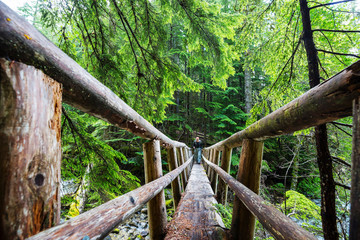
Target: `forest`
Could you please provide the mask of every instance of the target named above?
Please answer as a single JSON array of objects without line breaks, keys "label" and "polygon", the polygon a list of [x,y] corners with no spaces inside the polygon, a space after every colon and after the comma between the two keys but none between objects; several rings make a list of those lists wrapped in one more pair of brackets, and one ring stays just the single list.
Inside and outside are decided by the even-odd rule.
[{"label": "forest", "polygon": [[[45,0],[40,1],[30,1],[18,9],[18,13],[23,16],[56,45],[158,129],[174,140],[186,143],[190,148],[197,135],[208,147],[243,129],[309,90],[360,59],[360,7],[358,1],[308,0],[76,0]],[[352,117],[346,118],[265,141],[261,171],[260,195],[319,239],[349,239],[349,231],[352,133]],[[62,150],[61,179],[70,190],[61,197],[61,213],[63,219],[68,219],[137,188],[145,183],[142,145],[146,141],[135,135],[63,103],[61,132]],[[216,205],[226,226],[230,228],[234,194],[229,192],[227,205]],[[232,149],[230,174],[235,177],[238,170],[241,147]],[[273,239],[258,222],[254,239]],[[163,168],[167,173],[169,169],[164,150]],[[170,191],[166,192],[167,204],[172,205]],[[170,208],[168,215],[170,219],[173,212]]]}]

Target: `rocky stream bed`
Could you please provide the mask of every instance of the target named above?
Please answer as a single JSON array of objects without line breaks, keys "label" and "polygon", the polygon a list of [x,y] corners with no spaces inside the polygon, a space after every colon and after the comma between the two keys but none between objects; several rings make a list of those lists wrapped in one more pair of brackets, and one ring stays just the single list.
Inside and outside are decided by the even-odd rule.
[{"label": "rocky stream bed", "polygon": [[111,233],[109,235],[107,238],[109,240],[133,240],[150,239],[148,225],[147,208],[143,208],[142,210],[134,214],[131,218],[124,222],[120,225]]}]

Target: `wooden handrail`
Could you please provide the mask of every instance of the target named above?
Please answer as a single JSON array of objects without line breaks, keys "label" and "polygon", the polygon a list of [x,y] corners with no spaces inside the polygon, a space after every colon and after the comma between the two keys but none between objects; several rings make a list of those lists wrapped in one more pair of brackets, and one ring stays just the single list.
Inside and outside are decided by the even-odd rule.
[{"label": "wooden handrail", "polygon": [[226,182],[236,195],[248,209],[259,221],[276,239],[299,240],[313,240],[318,239],[310,233],[303,229],[289,218],[274,207],[269,203],[246,187],[231,176],[218,166],[214,164],[209,161],[203,156],[204,162],[218,173],[221,178]]},{"label": "wooden handrail", "polygon": [[119,197],[99,206],[73,218],[60,225],[48,229],[28,238],[28,240],[65,239],[82,239],[86,236],[92,239],[104,238],[115,228],[122,222],[127,219],[133,214],[141,209],[143,205],[153,198],[168,185],[189,165],[192,160],[192,156],[187,162],[162,177]]},{"label": "wooden handrail", "polygon": [[137,135],[147,139],[159,139],[164,147],[187,147],[184,143],[173,141],[153,126],[129,106],[107,87],[101,83],[72,59],[39,32],[38,30],[0,1],[0,57],[22,62],[40,69],[49,76],[63,85],[63,101],[83,111],[129,131]]},{"label": "wooden handrail", "polygon": [[332,121],[352,115],[352,100],[360,95],[360,60],[353,64],[321,84],[311,89],[296,99],[254,123],[245,129],[234,134],[226,139],[211,146],[205,149],[221,149],[225,146],[232,148],[240,146],[243,139],[263,140],[268,138],[291,133],[314,126]]}]

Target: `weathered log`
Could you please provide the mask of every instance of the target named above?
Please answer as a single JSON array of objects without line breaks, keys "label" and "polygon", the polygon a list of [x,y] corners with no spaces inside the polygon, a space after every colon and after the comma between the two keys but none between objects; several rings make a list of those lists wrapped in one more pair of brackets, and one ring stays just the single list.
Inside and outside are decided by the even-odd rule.
[{"label": "weathered log", "polygon": [[[242,183],[246,187],[252,191],[256,194],[258,194],[260,185],[261,166],[263,151],[263,142],[259,142],[247,139],[243,139],[242,148],[240,159],[239,168],[236,180]],[[233,239],[250,240],[254,239],[255,227],[255,217],[236,196],[233,203],[233,212],[232,217],[231,232]]]},{"label": "weathered log", "polygon": [[[213,189],[215,196],[217,193],[218,176],[217,174],[213,169],[211,169],[210,180],[212,189]],[[220,151],[218,151],[216,150],[214,161],[213,163],[218,166],[219,162]]]},{"label": "weathered log", "polygon": [[[160,191],[156,196],[147,203],[148,212],[148,216],[149,230],[150,239],[155,240],[162,240],[165,236],[165,231],[167,220],[166,208],[165,201],[165,196],[164,191]],[[143,144],[144,160],[145,178],[145,182],[148,183],[154,181],[162,176],[162,165],[161,156],[160,143],[157,139]]]},{"label": "weathered log", "polygon": [[165,147],[175,146],[176,147],[183,147],[187,145],[172,140],[158,130],[142,117],[109,89],[97,80],[78,64],[45,37],[34,27],[0,1],[0,57],[3,57],[22,62],[42,70],[49,76],[55,80],[63,84],[63,101],[85,112],[109,122],[146,139],[159,139]]},{"label": "weathered log", "polygon": [[[181,197],[181,188],[180,179],[178,176],[171,184],[174,202],[175,209],[176,209],[180,201]],[[169,171],[172,171],[178,167],[178,165],[176,159],[176,150],[173,146],[173,148],[169,148],[167,151],[167,156],[169,167]]]},{"label": "weathered log", "polygon": [[[214,155],[216,150],[215,149],[211,149],[210,152],[210,154],[209,161],[213,163],[214,161],[214,159],[215,155]],[[211,167],[210,169],[206,164],[204,167],[206,171],[208,177],[210,180],[210,171]]]},{"label": "weathered log", "polygon": [[[228,187],[226,183],[221,179],[219,179],[216,197],[217,201],[224,205],[227,203],[227,199]],[[232,150],[231,148],[224,147],[224,150],[222,151],[221,164],[221,168],[228,173],[230,169],[230,164],[231,160]]]},{"label": "weathered log", "polygon": [[231,176],[218,166],[214,164],[209,162],[207,159],[203,158],[205,163],[214,169],[219,175],[229,186],[233,190],[236,195],[253,215],[256,216],[259,221],[276,239],[299,240],[316,240],[317,238],[299,226],[288,217],[279,211],[269,203],[246,187]]},{"label": "weathered log", "polygon": [[167,227],[167,233],[165,239],[168,240],[182,240],[199,239],[204,240],[209,239],[213,240],[217,239],[221,240],[226,239],[226,233],[224,230],[224,225],[221,218],[218,214],[214,205],[216,201],[214,198],[214,194],[210,186],[209,181],[207,178],[202,165],[195,164],[190,175],[188,186],[174,215],[173,218]]},{"label": "weathered log", "polygon": [[[186,148],[184,147],[181,148],[183,159],[183,161],[186,162],[188,158],[188,155],[186,153]],[[188,179],[190,175],[190,166],[192,165],[189,165],[186,169],[186,172]]]},{"label": "weathered log", "polygon": [[120,224],[142,208],[147,202],[153,198],[174,180],[191,162],[193,158],[190,158],[186,163],[162,177],[147,184],[128,193],[101,205],[71,219],[62,224],[41,232],[29,238],[28,240],[46,240],[55,239],[59,240],[72,239],[83,239],[86,235],[91,239],[101,239],[105,237],[115,228]]},{"label": "weathered log", "polygon": [[360,217],[359,219],[360,213],[360,98],[356,98],[353,103],[353,123],[352,156],[352,165],[351,188],[351,193],[350,200],[351,204],[350,219],[350,240],[356,240],[360,239]]},{"label": "weathered log", "polygon": [[61,140],[60,136],[61,116],[61,100],[62,92],[61,85],[35,68],[21,63],[7,61],[0,58],[0,193],[0,239],[23,239],[59,223],[60,217],[60,197],[59,192],[61,156]]},{"label": "weathered log", "polygon": [[[188,180],[187,175],[186,170],[182,172],[181,177],[182,183],[182,187],[183,191],[185,191],[187,183],[187,178]],[[177,156],[179,165],[182,165],[184,161],[183,162],[183,157],[182,152],[180,148],[176,148],[177,152]]]},{"label": "weathered log", "polygon": [[314,126],[333,121],[347,116],[351,116],[352,112],[352,100],[360,96],[360,60],[353,64],[321,84],[311,89],[301,96],[275,111],[241,131],[234,134],[228,138],[209,147],[210,148],[215,148],[219,150],[224,146],[231,148],[241,146],[242,139],[262,140],[268,138],[291,133]]}]

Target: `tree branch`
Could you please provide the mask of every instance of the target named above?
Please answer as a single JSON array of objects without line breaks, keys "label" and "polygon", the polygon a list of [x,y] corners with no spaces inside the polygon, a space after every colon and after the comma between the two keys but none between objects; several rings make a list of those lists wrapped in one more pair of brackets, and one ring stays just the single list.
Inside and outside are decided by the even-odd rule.
[{"label": "tree branch", "polygon": [[348,190],[351,190],[351,187],[340,183],[335,181],[335,185],[336,185]]},{"label": "tree branch", "polygon": [[344,1],[332,2],[333,3],[320,4],[309,8],[309,10],[315,9],[315,8],[327,6],[332,5],[343,3],[356,1],[354,0],[342,0]]},{"label": "tree branch", "polygon": [[266,98],[264,99],[267,99],[269,95],[273,88],[276,84],[280,78],[280,77],[286,68],[289,63],[291,62],[295,55],[301,42],[302,36],[301,36],[298,41],[294,51],[293,50],[292,54],[280,72],[277,78],[273,84],[272,85],[270,89],[267,94]]},{"label": "tree branch", "polygon": [[347,124],[336,122],[332,122],[330,123],[334,124],[347,127],[352,128],[353,126],[354,125],[348,124]]},{"label": "tree branch", "polygon": [[360,58],[360,56],[353,54],[340,53],[331,51],[329,51],[321,49],[317,49],[317,51],[331,54],[335,55],[348,56],[353,57]]},{"label": "tree branch", "polygon": [[332,123],[333,127],[334,126],[349,136],[352,137],[352,134],[349,133],[344,130],[335,124]]},{"label": "tree branch", "polygon": [[[331,51],[333,51],[333,48],[331,42],[326,35],[322,32],[320,32],[324,37],[327,41],[330,47]],[[342,60],[335,55],[335,58],[341,63],[345,66],[347,66]]]},{"label": "tree branch", "polygon": [[341,30],[325,29],[314,29],[311,31],[316,32],[314,31],[326,32],[330,32],[345,33],[360,33],[360,30]]},{"label": "tree branch", "polygon": [[331,156],[331,157],[334,163],[335,162],[339,164],[342,164],[347,167],[351,168],[352,167],[350,163],[349,165],[349,163],[345,161],[340,158],[333,156]]}]

